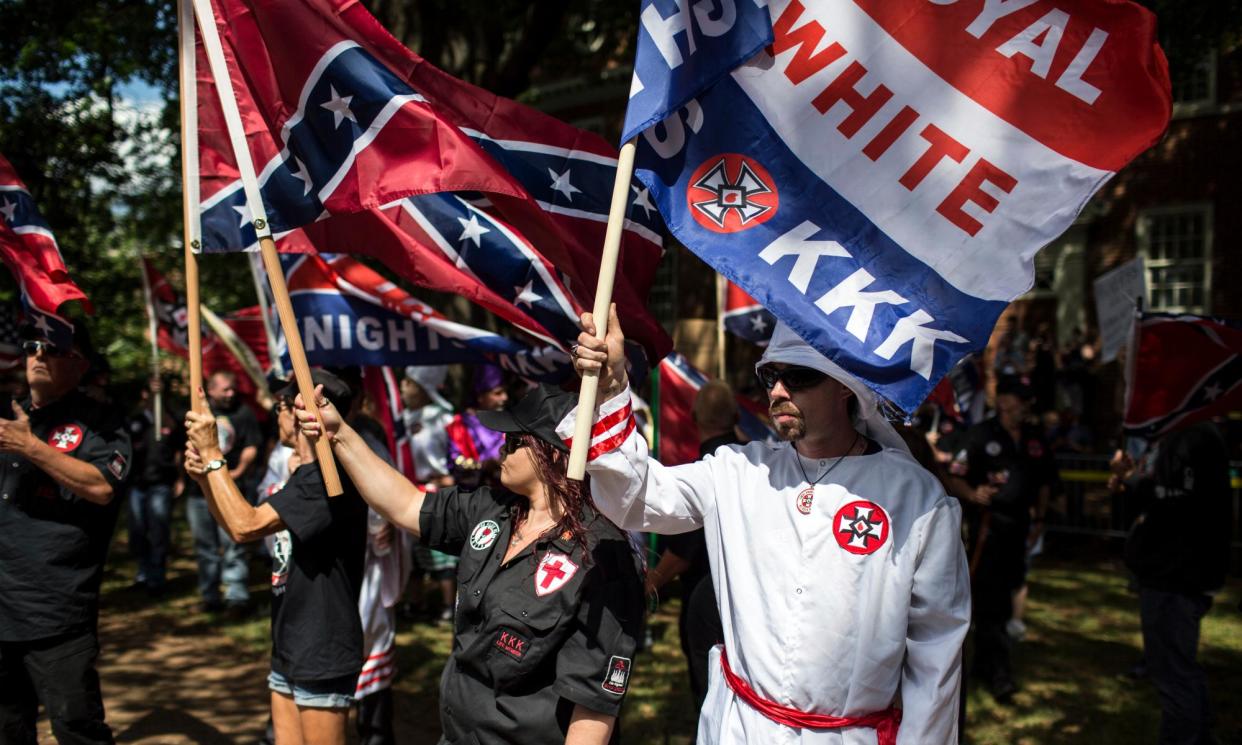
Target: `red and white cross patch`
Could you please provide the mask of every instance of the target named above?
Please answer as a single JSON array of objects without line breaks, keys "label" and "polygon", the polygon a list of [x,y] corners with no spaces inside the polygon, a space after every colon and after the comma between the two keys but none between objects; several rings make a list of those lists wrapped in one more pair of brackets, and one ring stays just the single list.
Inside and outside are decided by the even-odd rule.
[{"label": "red and white cross patch", "polygon": [[549,552],[543,556],[535,573],[535,589],[537,596],[545,596],[553,593],[569,582],[578,569],[578,565],[574,564],[566,555]]},{"label": "red and white cross patch", "polygon": [[877,504],[864,500],[856,500],[845,505],[837,511],[833,521],[833,534],[841,548],[853,554],[869,554],[875,552],[888,540],[890,532],[890,521],[885,511]]},{"label": "red and white cross patch", "polygon": [[83,437],[83,429],[75,424],[64,424],[55,428],[48,437],[47,443],[58,450],[64,452],[72,452],[81,444]]}]

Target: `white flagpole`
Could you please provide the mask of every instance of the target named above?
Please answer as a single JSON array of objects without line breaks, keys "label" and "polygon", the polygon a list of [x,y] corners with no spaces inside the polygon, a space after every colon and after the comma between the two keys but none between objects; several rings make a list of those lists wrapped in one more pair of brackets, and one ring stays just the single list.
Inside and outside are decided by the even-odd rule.
[{"label": "white flagpole", "polygon": [[282,379],[285,373],[281,356],[277,353],[275,332],[272,322],[267,292],[264,287],[265,276],[261,263],[251,260],[250,265],[251,273],[261,311],[265,333],[268,345],[269,369],[275,372]]},{"label": "white flagpole", "polygon": [[726,310],[727,288],[728,282],[722,274],[716,273],[717,322],[716,335],[718,368],[717,377],[722,381],[726,380],[727,367],[726,362],[726,342],[724,318]]},{"label": "white flagpole", "polygon": [[[314,394],[314,386],[280,261],[262,200],[254,164],[245,137],[243,125],[210,0],[193,0],[194,9],[223,112],[229,137],[241,177],[243,187],[283,330],[299,390],[307,410],[323,424]],[[319,437],[315,444],[317,459],[329,496],[341,495],[343,490],[327,437]]]},{"label": "white flagpole", "polygon": [[[151,352],[152,374],[154,380],[159,381],[158,325],[149,278],[147,272],[146,259],[140,259],[140,271],[148,320]],[[153,395],[154,437],[155,441],[160,441],[162,437],[162,386],[158,389],[151,391]]]},{"label": "white flagpole", "polygon": [[[636,145],[632,139],[622,146],[619,154],[594,303],[593,312],[596,328],[596,339],[605,338],[621,242],[623,236],[626,208],[633,173]],[[582,377],[573,438],[567,472],[568,479],[583,480],[595,416],[599,379],[597,373],[588,373]]]}]

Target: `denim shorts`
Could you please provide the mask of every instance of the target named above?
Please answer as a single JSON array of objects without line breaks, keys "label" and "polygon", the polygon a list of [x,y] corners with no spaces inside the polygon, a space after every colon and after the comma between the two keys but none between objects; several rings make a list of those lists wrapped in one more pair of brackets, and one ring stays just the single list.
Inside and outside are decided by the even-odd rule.
[{"label": "denim shorts", "polygon": [[269,689],[280,694],[292,697],[296,705],[301,707],[326,709],[347,708],[353,705],[355,701],[353,694],[356,689],[358,676],[352,676],[321,680],[301,681],[291,681],[275,671],[271,671],[268,680]]}]

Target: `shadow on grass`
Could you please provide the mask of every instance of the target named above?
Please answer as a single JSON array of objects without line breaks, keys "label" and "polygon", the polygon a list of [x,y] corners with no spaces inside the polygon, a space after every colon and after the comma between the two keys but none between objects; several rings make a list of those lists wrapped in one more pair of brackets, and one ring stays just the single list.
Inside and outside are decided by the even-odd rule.
[{"label": "shadow on grass", "polygon": [[[1141,659],[1142,647],[1136,597],[1127,590],[1124,573],[1114,564],[1088,568],[1061,563],[1039,568],[1030,575],[1030,598],[1027,615],[1028,638],[1014,648],[1015,674],[1022,688],[1010,706],[999,706],[979,686],[972,686],[968,699],[966,742],[977,745],[1110,744],[1155,742],[1159,721],[1159,703],[1149,680],[1134,680],[1123,675]],[[1235,582],[1216,606],[1221,628],[1214,634],[1205,633],[1199,657],[1207,669],[1218,717],[1217,736],[1224,742],[1240,742],[1238,704],[1242,681],[1242,654],[1218,637],[1242,633],[1242,621],[1234,610],[1238,588]]]}]

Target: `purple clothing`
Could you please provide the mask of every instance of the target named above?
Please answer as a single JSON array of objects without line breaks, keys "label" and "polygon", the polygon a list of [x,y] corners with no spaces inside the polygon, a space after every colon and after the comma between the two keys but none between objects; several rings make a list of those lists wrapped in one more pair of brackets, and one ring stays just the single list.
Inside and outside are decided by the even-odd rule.
[{"label": "purple clothing", "polygon": [[472,386],[472,390],[475,395],[494,389],[504,384],[504,378],[502,370],[497,366],[484,363],[475,365]]},{"label": "purple clothing", "polygon": [[[473,411],[468,411],[458,416],[474,444],[479,457],[479,463],[490,459],[499,460],[501,447],[504,441],[504,434],[490,429],[480,423]],[[449,438],[448,449],[448,461],[450,465],[455,464],[459,456],[464,455],[452,438]]]}]

